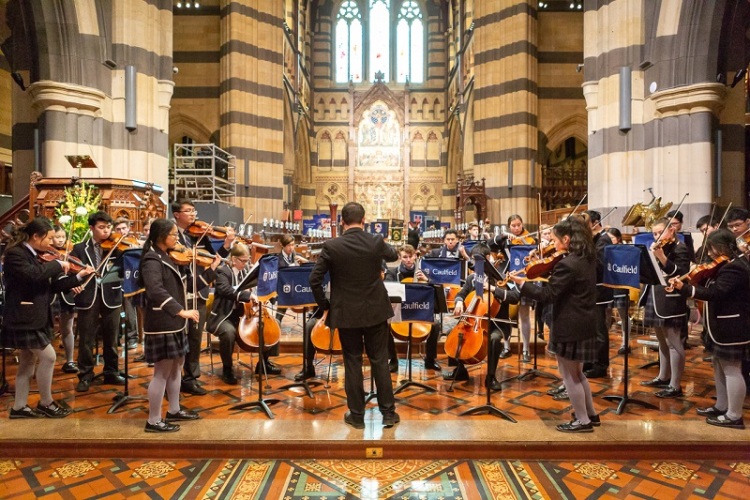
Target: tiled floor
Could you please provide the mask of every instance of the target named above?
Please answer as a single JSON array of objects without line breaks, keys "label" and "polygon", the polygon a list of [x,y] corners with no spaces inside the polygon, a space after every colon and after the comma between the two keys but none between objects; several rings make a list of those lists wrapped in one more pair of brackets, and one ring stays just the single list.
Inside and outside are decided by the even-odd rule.
[{"label": "tiled floor", "polygon": [[[700,346],[689,350],[683,399],[660,400],[638,382],[655,377],[656,368],[638,368],[657,355],[635,341],[649,338],[636,335],[631,363],[631,396],[656,404],[658,411],[629,405],[623,415],[615,415],[616,404],[602,400],[599,396],[622,393],[622,356],[612,357],[609,378],[591,380],[604,425],[593,434],[570,436],[554,432],[554,425],[569,418],[569,402],[553,400],[544,393],[556,383],[543,377],[508,381],[492,401],[519,421],[516,425],[491,416],[459,417],[465,409],[485,403],[483,363],[471,368],[472,380],[454,385],[453,393],[437,373],[425,371],[420,360],[414,361],[414,379],[437,389],[434,393],[410,388],[399,394],[398,409],[403,421],[393,429],[382,429],[376,405],[369,405],[365,431],[356,431],[342,424],[345,408],[340,361],[334,356],[329,384],[314,386],[312,399],[299,388],[283,389],[300,367],[300,355],[286,351],[276,359],[283,369],[282,377],[272,377],[263,392],[280,402],[272,406],[273,421],[257,410],[237,412],[232,405],[257,400],[258,385],[249,368],[240,366],[241,385],[228,387],[210,373],[209,354],[203,354],[203,382],[210,395],[183,397],[182,405],[200,412],[202,421],[185,423],[181,432],[162,437],[144,433],[146,402],[132,401],[108,415],[117,387],[95,384],[89,393],[75,393],[76,377],[55,372],[54,395],[76,411],[65,420],[23,421],[0,419],[0,433],[5,444],[0,453],[0,498],[75,498],[131,496],[147,498],[406,498],[675,498],[680,497],[745,498],[750,475],[749,432],[708,427],[693,409],[712,404],[712,371]],[[133,363],[130,395],[144,396],[152,370],[142,363]],[[513,357],[500,363],[498,378],[511,377],[530,369]],[[283,340],[290,345],[298,341],[299,327],[290,315],[285,319]],[[539,349],[539,369],[556,375],[555,359]],[[365,456],[368,447],[383,447],[385,459],[341,460]],[[317,373],[326,382],[329,359],[319,358]],[[12,395],[0,396],[0,412],[6,412],[12,403]],[[718,444],[702,456],[700,443],[706,439]],[[16,364],[9,358],[8,377],[12,388]],[[395,385],[405,377],[406,362],[402,359]],[[610,338],[614,351],[620,340],[615,327]],[[687,442],[686,451],[694,444],[698,452],[681,452],[679,446]],[[249,456],[265,456],[284,460],[244,459]],[[465,460],[461,457],[484,457],[488,460]],[[575,456],[575,460],[558,461],[558,457]],[[697,331],[690,342],[698,345]],[[626,444],[641,445],[640,452]]]}]

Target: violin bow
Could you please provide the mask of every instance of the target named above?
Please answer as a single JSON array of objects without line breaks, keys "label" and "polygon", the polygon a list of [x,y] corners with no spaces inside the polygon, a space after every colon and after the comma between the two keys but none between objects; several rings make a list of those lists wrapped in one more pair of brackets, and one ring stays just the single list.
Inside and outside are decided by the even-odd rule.
[{"label": "violin bow", "polygon": [[537,247],[540,256],[544,255],[542,253],[543,250],[542,245],[541,231],[542,219],[542,211],[541,194],[542,193],[538,192],[538,226],[537,230],[538,234],[537,242],[538,240]]},{"label": "violin bow", "polygon": [[580,207],[583,203],[587,197],[587,193],[585,193],[582,198],[574,208],[571,212],[566,218],[566,219],[571,217],[571,216],[575,214],[575,213]]},{"label": "violin bow", "polygon": [[[698,262],[702,263],[705,255],[706,249],[707,248],[705,242],[706,235],[704,233],[704,240],[701,251],[701,255],[699,257]],[[708,225],[709,226],[712,224],[716,208],[716,202],[712,202],[712,209],[709,216]],[[719,228],[732,204],[731,200],[719,224]]]},{"label": "violin bow", "polygon": [[604,228],[603,223],[603,221],[613,213],[618,207],[615,206],[609,210],[609,212],[600,218],[600,219],[597,223],[602,229]]},{"label": "violin bow", "polygon": [[662,232],[659,237],[655,242],[655,244],[659,242],[663,237],[666,231],[671,225],[671,223],[675,220],[677,212],[679,212],[685,200],[689,195],[689,192],[686,192],[684,196],[682,198],[676,209],[673,214],[670,218],[667,226]]},{"label": "violin bow", "polygon": [[197,310],[198,306],[197,303],[198,299],[197,284],[197,248],[202,240],[211,229],[213,225],[213,220],[210,225],[209,223],[201,236],[197,239],[194,245],[193,244],[194,249],[192,253],[192,274],[193,296],[193,309]]}]

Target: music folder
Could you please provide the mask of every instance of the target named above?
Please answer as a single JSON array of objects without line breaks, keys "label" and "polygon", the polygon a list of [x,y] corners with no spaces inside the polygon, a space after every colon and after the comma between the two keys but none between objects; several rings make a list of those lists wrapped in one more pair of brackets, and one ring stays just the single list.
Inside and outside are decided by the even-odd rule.
[{"label": "music folder", "polygon": [[641,252],[639,265],[640,277],[640,282],[649,285],[659,285],[666,286],[666,282],[662,271],[656,258],[650,250],[645,245],[638,244],[634,245],[639,248]]}]

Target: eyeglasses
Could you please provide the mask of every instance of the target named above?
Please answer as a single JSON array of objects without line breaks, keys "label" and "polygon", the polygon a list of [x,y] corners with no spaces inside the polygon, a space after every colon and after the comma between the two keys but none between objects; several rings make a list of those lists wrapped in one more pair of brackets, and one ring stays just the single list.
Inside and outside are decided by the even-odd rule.
[{"label": "eyeglasses", "polygon": [[187,210],[182,210],[175,213],[196,214],[197,214],[197,210],[195,209],[191,209]]},{"label": "eyeglasses", "polygon": [[740,228],[747,223],[744,221],[741,222],[728,223],[727,225],[727,228],[731,230]]},{"label": "eyeglasses", "polygon": [[178,236],[178,232],[174,231],[176,232],[172,232],[168,233],[168,236],[176,237]]},{"label": "eyeglasses", "polygon": [[235,257],[235,259],[241,263],[246,264],[248,261],[249,263],[250,258],[248,257],[243,258]]}]

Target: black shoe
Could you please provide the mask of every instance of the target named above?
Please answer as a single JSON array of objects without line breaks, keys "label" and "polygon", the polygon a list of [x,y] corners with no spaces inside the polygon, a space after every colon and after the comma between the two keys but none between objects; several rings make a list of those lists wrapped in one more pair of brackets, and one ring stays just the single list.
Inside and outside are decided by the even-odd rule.
[{"label": "black shoe", "polygon": [[558,431],[570,433],[586,433],[593,432],[593,422],[586,424],[582,424],[579,420],[574,420],[568,423],[557,425],[556,428]]},{"label": "black shoe", "polygon": [[237,385],[239,381],[231,370],[227,370],[229,371],[224,371],[221,377],[220,377],[223,382],[229,385]]},{"label": "black shoe", "polygon": [[669,386],[665,389],[662,390],[655,393],[655,396],[661,398],[670,399],[680,397],[683,395],[683,390]]},{"label": "black shoe", "polygon": [[12,419],[41,418],[45,416],[36,410],[33,409],[27,405],[22,408],[18,410],[11,408],[10,411],[9,418]]},{"label": "black shoe", "polygon": [[597,378],[604,378],[608,375],[606,369],[596,368],[592,368],[592,369],[584,371],[584,375],[588,378],[590,379]]},{"label": "black shoe", "polygon": [[[400,416],[394,410],[394,412],[383,415],[383,426],[387,428],[392,427],[400,422]],[[364,423],[363,426],[364,428]]]},{"label": "black shoe", "polygon": [[668,380],[660,380],[658,377],[651,380],[641,382],[640,385],[648,387],[665,388],[669,387],[670,381]]},{"label": "black shoe", "polygon": [[497,392],[502,391],[502,387],[500,382],[494,377],[491,377],[490,384],[490,390],[493,392]]},{"label": "black shoe", "polygon": [[181,427],[177,424],[168,423],[164,420],[160,420],[157,424],[151,424],[147,422],[145,426],[145,432],[174,432],[178,431]]},{"label": "black shoe", "polygon": [[362,417],[357,417],[353,415],[350,411],[347,411],[344,418],[345,423],[356,429],[365,429],[364,418]]},{"label": "black shoe", "polygon": [[308,379],[316,377],[316,373],[314,368],[309,368],[311,369],[305,369],[298,373],[294,376],[294,380],[299,382]]},{"label": "black shoe", "polygon": [[114,373],[116,374],[110,374],[104,375],[103,380],[103,384],[120,385],[125,385],[125,379],[122,375]]},{"label": "black shoe", "polygon": [[[597,414],[598,415],[589,416],[591,423],[594,427],[598,427],[601,426],[601,420],[599,415]],[[575,412],[572,412],[572,419],[576,421],[576,416]]]},{"label": "black shoe", "polygon": [[697,408],[696,411],[697,414],[704,417],[717,417],[726,414],[726,410],[723,411],[719,410],[713,406],[706,408]]},{"label": "black shoe", "polygon": [[710,417],[706,418],[706,423],[712,425],[726,428],[743,429],[745,428],[744,422],[741,416],[739,419],[733,420],[727,419],[725,415],[714,417]]},{"label": "black shoe", "polygon": [[617,354],[619,355],[623,355],[627,352],[629,355],[632,351],[632,349],[628,346],[629,347],[623,346],[622,346],[618,349]]},{"label": "black shoe", "polygon": [[563,389],[563,391],[553,396],[553,400],[558,401],[564,401],[569,400],[569,395],[567,391]]},{"label": "black shoe", "polygon": [[565,391],[565,385],[561,385],[555,388],[554,388],[547,391],[546,392],[547,395],[554,396],[561,393]]},{"label": "black shoe", "polygon": [[388,367],[389,365],[389,372],[392,373],[397,373],[399,369],[399,364],[397,360],[396,360],[389,362]]},{"label": "black shoe", "polygon": [[76,363],[74,362],[65,362],[62,367],[62,371],[65,373],[78,373],[79,371]]},{"label": "black shoe", "polygon": [[269,361],[265,361],[265,371],[261,363],[256,364],[255,375],[264,373],[270,375],[277,375],[281,374],[281,368],[274,364]]},{"label": "black shoe", "polygon": [[523,363],[530,363],[532,360],[529,351],[523,351],[522,355],[521,360]]},{"label": "black shoe", "polygon": [[85,392],[89,391],[90,386],[91,382],[89,379],[80,379],[76,387],[76,392]]},{"label": "black shoe", "polygon": [[137,348],[138,346],[138,345],[137,341],[131,341],[133,342],[128,342],[127,347],[128,350],[133,350]]},{"label": "black shoe", "polygon": [[444,380],[466,381],[470,378],[468,372],[464,366],[458,366],[451,372],[447,374],[443,375]]},{"label": "black shoe", "polygon": [[499,355],[500,360],[501,359],[507,359],[507,358],[511,357],[512,354],[510,350],[511,349],[505,348],[504,347]]},{"label": "black shoe", "polygon": [[166,422],[179,421],[195,420],[200,419],[200,415],[192,410],[182,409],[175,413],[166,412]]},{"label": "black shoe", "polygon": [[196,383],[189,383],[191,382],[185,383],[183,382],[181,385],[181,392],[193,395],[203,395],[207,394],[207,391],[201,387]]},{"label": "black shoe", "polygon": [[38,403],[36,410],[48,418],[62,418],[66,417],[72,413],[71,409],[64,408],[59,405],[53,401],[50,405],[44,406]]},{"label": "black shoe", "polygon": [[133,359],[133,362],[145,362],[145,354],[142,354],[137,356]]},{"label": "black shoe", "polygon": [[432,360],[425,359],[424,362],[425,369],[433,371],[441,371],[441,367],[434,359]]}]

